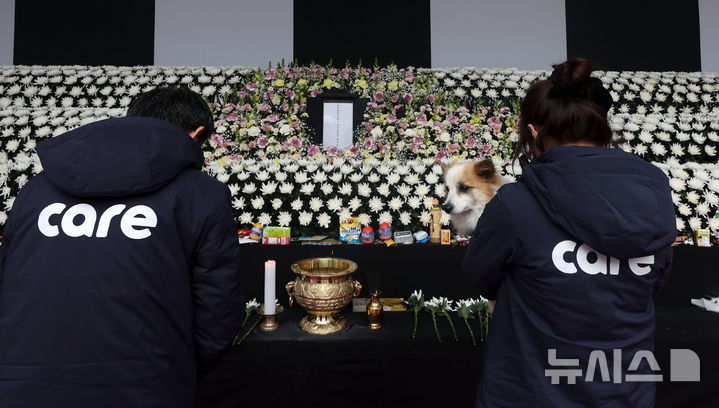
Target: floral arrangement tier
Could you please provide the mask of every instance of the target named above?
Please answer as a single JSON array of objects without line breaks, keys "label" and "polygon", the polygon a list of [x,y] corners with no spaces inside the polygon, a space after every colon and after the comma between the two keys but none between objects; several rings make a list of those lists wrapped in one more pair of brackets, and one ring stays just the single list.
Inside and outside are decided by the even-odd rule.
[{"label": "floral arrangement tier", "polygon": [[[106,118],[122,116],[131,99],[139,93],[163,85],[186,85],[206,97],[216,118],[216,131],[205,151],[206,171],[229,186],[238,224],[247,227],[255,222],[291,227],[293,235],[336,234],[340,221],[356,215],[362,224],[391,223],[396,230],[427,230],[432,197],[442,199],[441,165],[490,157],[510,181],[522,171],[509,161],[517,138],[518,104],[529,84],[548,75],[547,71],[491,70],[469,68],[437,70],[389,67],[279,66],[266,68],[218,67],[148,67],[18,66],[0,67],[0,225],[1,229],[19,188],[42,169],[35,153],[35,143],[81,125]],[[715,167],[719,128],[719,77],[712,73],[597,72],[616,100],[609,117],[617,146],[656,164],[669,175],[677,211],[677,228],[680,233],[706,226],[719,231],[718,204],[719,170]],[[354,136],[354,144],[344,151],[315,143],[307,112],[307,100],[334,88],[348,91],[370,101]]]}]

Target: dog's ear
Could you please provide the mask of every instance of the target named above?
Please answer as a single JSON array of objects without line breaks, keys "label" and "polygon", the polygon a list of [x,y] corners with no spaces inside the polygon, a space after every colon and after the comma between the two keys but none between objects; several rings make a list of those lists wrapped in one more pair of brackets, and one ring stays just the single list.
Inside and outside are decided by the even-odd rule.
[{"label": "dog's ear", "polygon": [[496,173],[496,170],[494,164],[491,159],[485,159],[474,163],[474,171],[476,175],[482,178],[487,179],[493,178]]}]

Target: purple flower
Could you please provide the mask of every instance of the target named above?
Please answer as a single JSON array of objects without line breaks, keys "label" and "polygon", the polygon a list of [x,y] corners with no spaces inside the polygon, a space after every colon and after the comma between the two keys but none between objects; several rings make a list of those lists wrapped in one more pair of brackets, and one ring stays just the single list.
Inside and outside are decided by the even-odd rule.
[{"label": "purple flower", "polygon": [[357,154],[359,152],[359,148],[355,145],[353,145],[349,148],[349,152],[351,152],[353,154]]},{"label": "purple flower", "polygon": [[399,98],[399,96],[395,95],[394,94],[391,98],[391,101],[394,103],[398,102]]},{"label": "purple flower", "polygon": [[413,96],[409,93],[405,93],[403,97],[404,100],[409,103],[410,102],[413,100]]},{"label": "purple flower", "polygon": [[271,91],[266,91],[263,96],[264,99],[272,99],[272,98],[274,95],[275,94]]},{"label": "purple flower", "polygon": [[279,120],[279,116],[275,114],[272,114],[267,117],[267,120],[273,123],[278,121]]},{"label": "purple flower", "polygon": [[247,95],[248,94],[244,91],[239,91],[238,90],[237,95],[240,99],[244,99]]},{"label": "purple flower", "polygon": [[384,97],[384,93],[382,92],[376,92],[374,95],[374,99],[377,101],[381,101]]},{"label": "purple flower", "polygon": [[257,89],[257,85],[255,83],[251,82],[245,85],[246,89],[250,90],[251,91],[256,91]]}]

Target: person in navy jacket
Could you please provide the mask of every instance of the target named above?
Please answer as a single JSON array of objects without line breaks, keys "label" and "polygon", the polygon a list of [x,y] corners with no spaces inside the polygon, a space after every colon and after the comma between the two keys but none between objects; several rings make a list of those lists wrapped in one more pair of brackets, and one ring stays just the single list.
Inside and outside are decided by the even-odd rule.
[{"label": "person in navy jacket", "polygon": [[194,407],[197,381],[219,363],[240,327],[244,306],[241,298],[239,248],[228,187],[200,171],[203,164],[201,145],[213,131],[212,115],[202,97],[185,88],[159,88],[138,96],[129,106],[128,117],[103,120],[73,130],[39,144],[37,150],[44,170],[28,182],[18,195],[6,226],[0,266],[0,407]]},{"label": "person in navy jacket", "polygon": [[649,407],[654,406],[655,380],[636,380],[632,375],[662,374],[653,370],[654,316],[653,295],[669,276],[676,225],[668,178],[660,169],[634,155],[609,147],[612,136],[606,117],[612,99],[599,80],[589,76],[593,68],[588,60],[574,59],[555,66],[550,79],[532,83],[521,105],[520,137],[514,159],[524,156],[532,162],[525,165],[517,182],[504,185],[491,200],[479,220],[464,259],[463,268],[483,296],[497,301],[485,350],[485,362],[477,396],[477,407]]}]

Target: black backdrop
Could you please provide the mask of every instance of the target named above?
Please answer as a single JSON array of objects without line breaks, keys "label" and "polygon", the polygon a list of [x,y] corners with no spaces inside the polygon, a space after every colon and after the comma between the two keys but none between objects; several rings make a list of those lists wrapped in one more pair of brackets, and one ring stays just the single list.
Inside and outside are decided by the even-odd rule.
[{"label": "black backdrop", "polygon": [[601,1],[565,0],[568,57],[585,57],[595,61],[603,70],[656,71],[701,71],[701,63],[698,0],[605,0]]},{"label": "black backdrop", "polygon": [[98,1],[94,0],[72,0],[68,1],[46,0],[17,0],[15,7],[14,65],[150,65],[154,64],[154,30],[155,0]]}]

